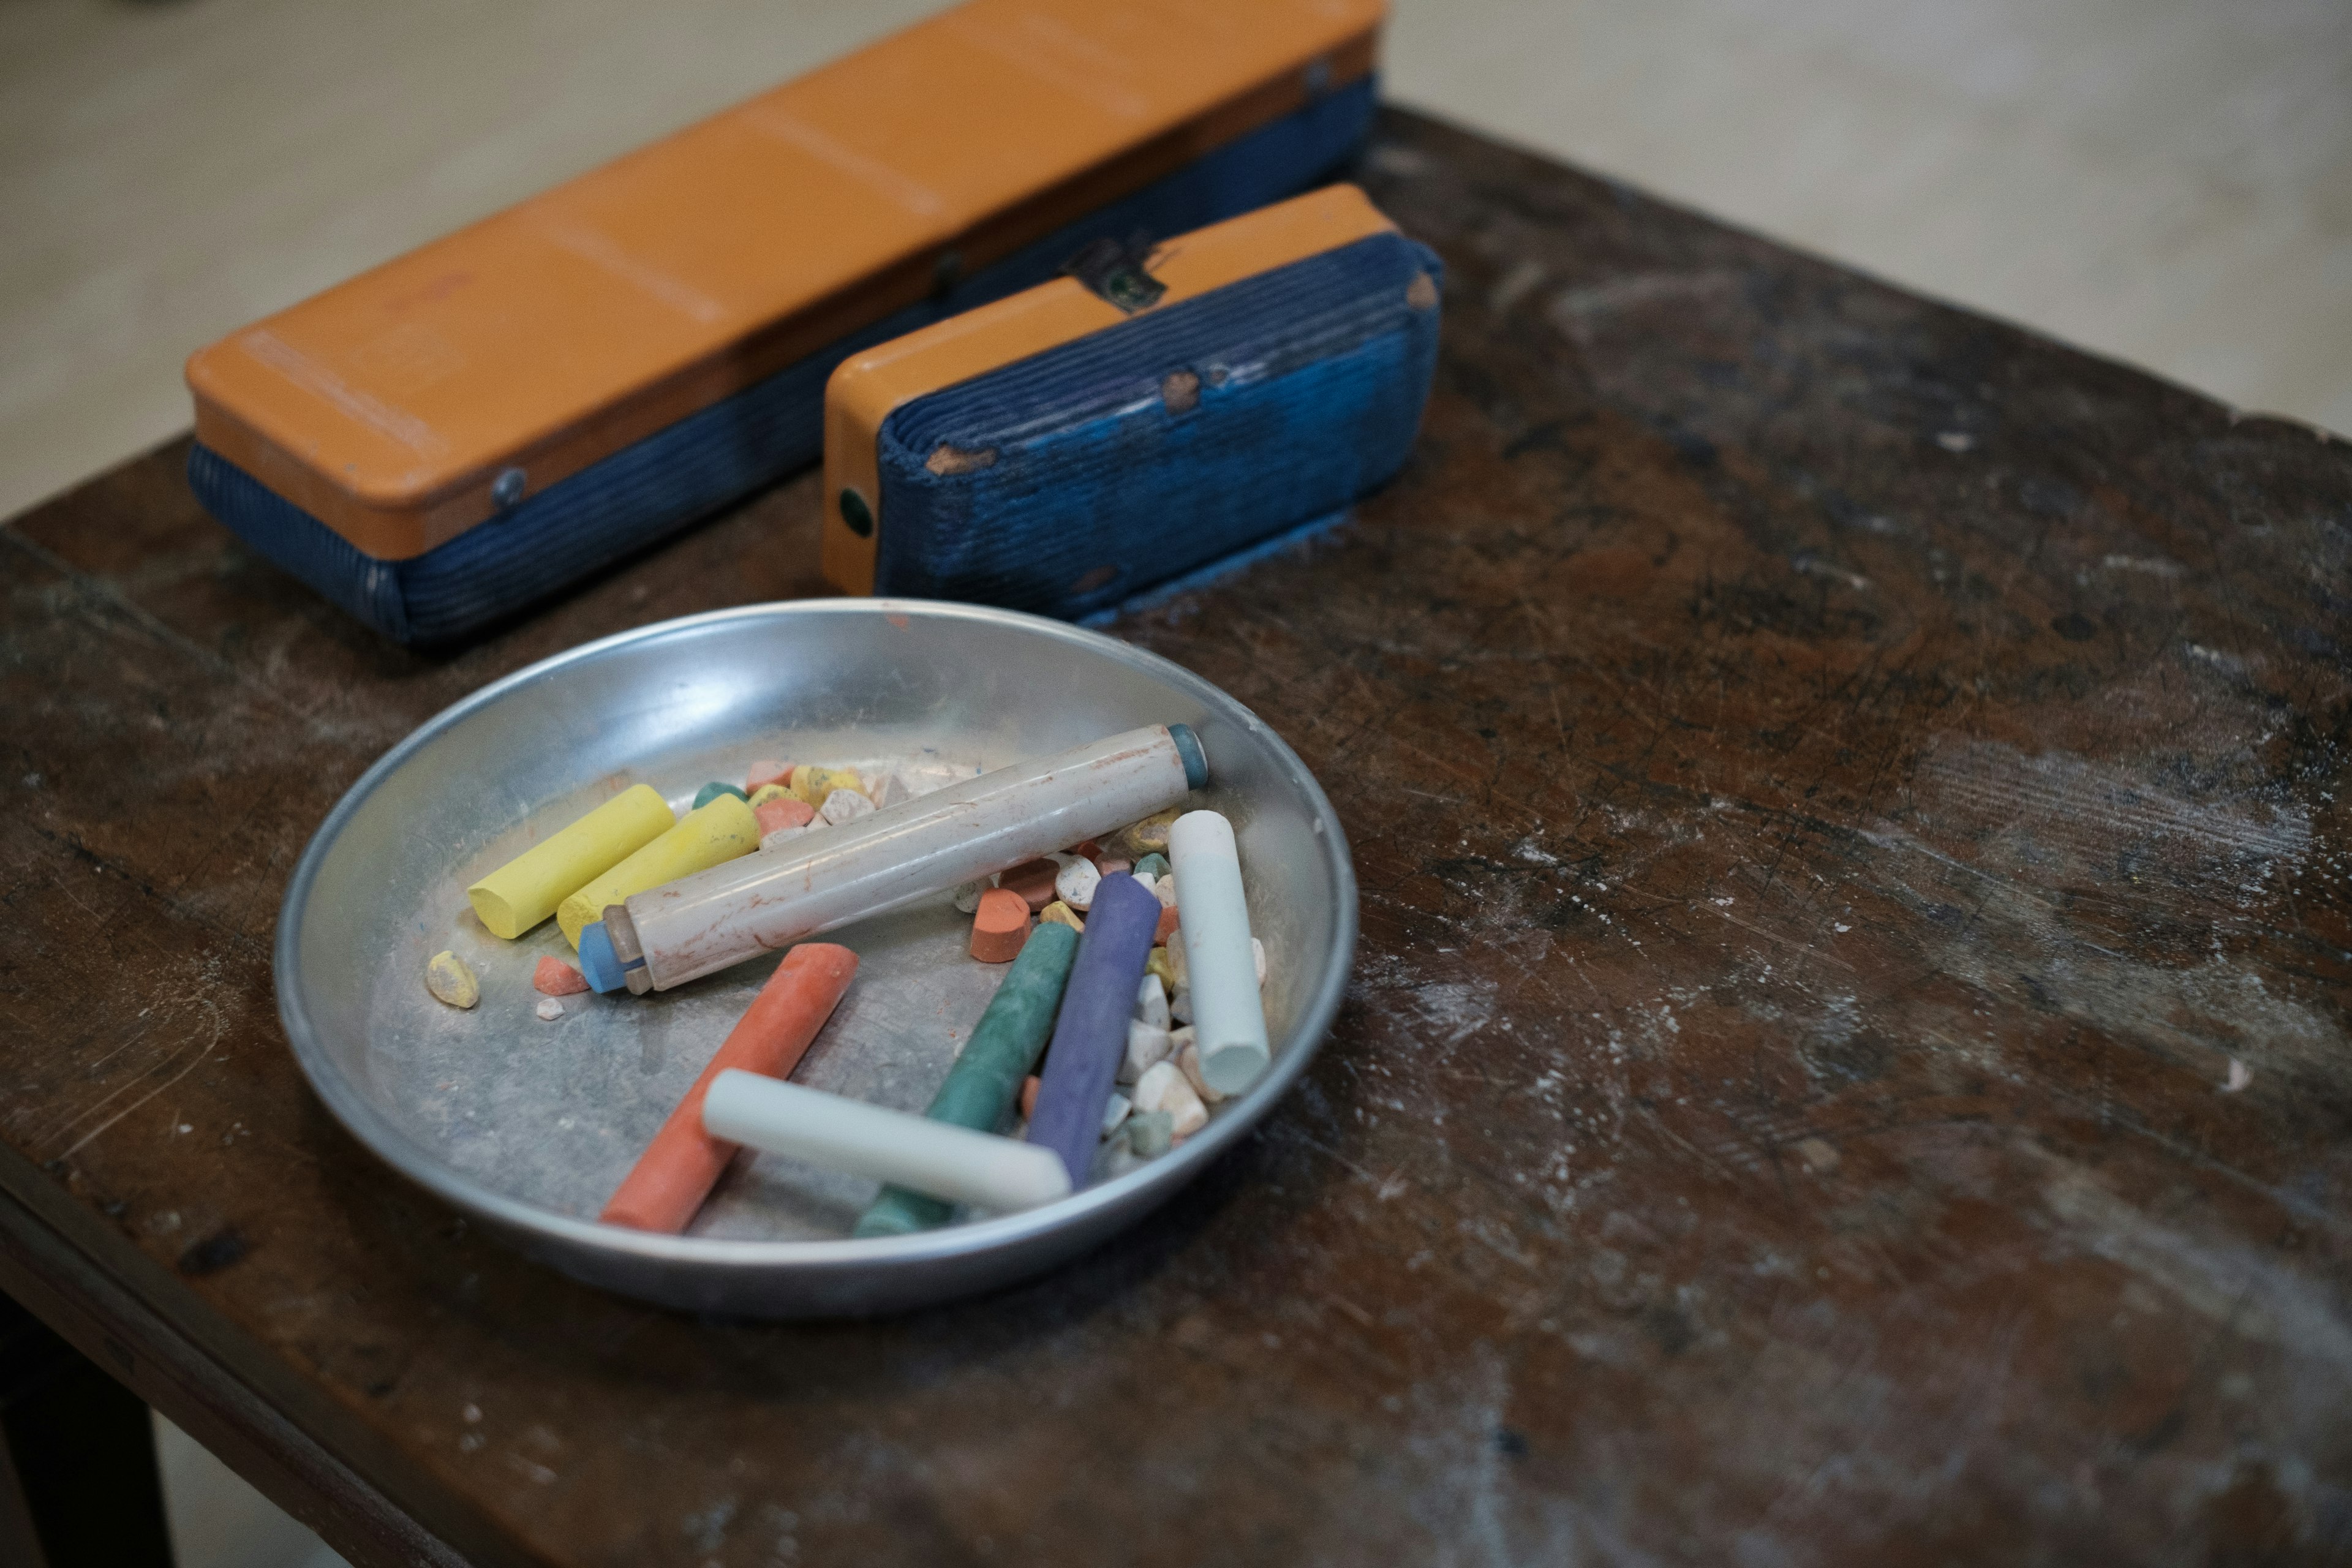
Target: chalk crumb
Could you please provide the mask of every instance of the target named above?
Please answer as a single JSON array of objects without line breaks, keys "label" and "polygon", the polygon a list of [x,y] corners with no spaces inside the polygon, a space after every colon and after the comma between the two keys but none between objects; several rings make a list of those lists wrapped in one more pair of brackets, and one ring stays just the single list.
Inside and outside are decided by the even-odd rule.
[{"label": "chalk crumb", "polygon": [[2221,1092],[2234,1093],[2243,1090],[2251,1083],[2251,1072],[2242,1060],[2232,1057],[2230,1061],[2226,1081],[2220,1087]]},{"label": "chalk crumb", "polygon": [[1842,1162],[1839,1152],[1827,1142],[1817,1137],[1810,1137],[1799,1142],[1794,1147],[1794,1152],[1806,1167],[1814,1173],[1825,1175],[1836,1172]]}]

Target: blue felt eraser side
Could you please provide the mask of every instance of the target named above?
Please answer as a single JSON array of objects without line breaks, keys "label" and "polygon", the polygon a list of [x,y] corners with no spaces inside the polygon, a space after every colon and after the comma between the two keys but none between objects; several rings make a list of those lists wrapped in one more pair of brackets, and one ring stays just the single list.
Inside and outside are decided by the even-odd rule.
[{"label": "blue felt eraser side", "polygon": [[823,389],[834,368],[851,353],[1054,278],[1072,256],[1096,237],[1179,234],[1324,184],[1362,148],[1376,113],[1376,81],[1368,76],[1216,149],[1131,195],[1107,205],[940,291],[530,496],[511,509],[413,560],[373,559],[220,455],[198,445],[189,458],[190,486],[205,509],[255,550],[394,642],[432,647],[474,637],[817,458],[822,449]]},{"label": "blue felt eraser side", "polygon": [[[1434,253],[1397,233],[1385,233],[1231,284],[903,405],[884,423],[879,440],[882,503],[876,592],[1001,605],[1076,620],[1343,508],[1391,478],[1409,456],[1434,371],[1444,271]],[[929,458],[942,445],[990,458],[933,473]]]}]

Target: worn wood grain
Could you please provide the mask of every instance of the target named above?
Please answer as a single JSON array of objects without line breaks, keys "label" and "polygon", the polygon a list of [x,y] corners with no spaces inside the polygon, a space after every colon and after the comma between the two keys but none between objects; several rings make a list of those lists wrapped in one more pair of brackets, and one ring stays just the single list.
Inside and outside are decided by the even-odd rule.
[{"label": "worn wood grain", "polygon": [[2,1186],[423,1528],[479,1560],[565,1563],[2323,1562],[2352,1554],[2352,1056],[2345,870],[2352,447],[1899,292],[1530,157],[1392,114],[1364,179],[1449,265],[1444,353],[1420,450],[1405,474],[1336,533],[1116,628],[1233,690],[1299,749],[1349,826],[1365,889],[1360,973],[1326,1051],[1264,1131],[1171,1209],[1054,1279],[972,1303],[879,1321],[779,1327],[693,1321],[586,1291],[486,1241],[359,1151],[307,1093],[274,1021],[267,942],[291,862],[336,795],[408,729],[484,680],[589,637],[714,605],[814,594],[814,481],[793,482],[467,653],[432,659],[389,649],[243,552],[192,506],[172,447],[0,530]]}]

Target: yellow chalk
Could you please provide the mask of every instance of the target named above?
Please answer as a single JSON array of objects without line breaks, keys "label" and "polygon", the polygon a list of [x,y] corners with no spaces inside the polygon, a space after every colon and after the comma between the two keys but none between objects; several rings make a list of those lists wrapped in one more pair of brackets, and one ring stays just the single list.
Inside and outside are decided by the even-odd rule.
[{"label": "yellow chalk", "polygon": [[1047,922],[1063,924],[1076,931],[1084,932],[1085,922],[1066,901],[1056,900],[1046,905],[1038,917],[1041,923]]},{"label": "yellow chalk", "polygon": [[755,809],[771,801],[790,796],[791,792],[782,784],[772,783],[761,786],[751,794],[748,804]]},{"label": "yellow chalk", "polygon": [[863,782],[854,770],[803,764],[793,769],[791,791],[816,810],[821,809],[834,789],[842,788],[863,791]]},{"label": "yellow chalk", "polygon": [[604,907],[756,849],[760,837],[758,822],[747,802],[734,795],[722,795],[677,821],[674,826],[564,899],[557,911],[559,926],[575,950],[583,927],[602,919]]},{"label": "yellow chalk", "polygon": [[564,897],[670,830],[675,817],[659,793],[641,784],[622,793],[487,876],[467,889],[468,900],[484,926],[500,938],[516,939],[552,914]]}]

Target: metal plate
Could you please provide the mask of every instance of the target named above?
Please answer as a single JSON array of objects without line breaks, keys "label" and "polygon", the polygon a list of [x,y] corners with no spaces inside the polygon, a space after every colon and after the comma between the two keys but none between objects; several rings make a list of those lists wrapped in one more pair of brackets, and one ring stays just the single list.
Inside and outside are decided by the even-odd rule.
[{"label": "metal plate", "polygon": [[[1063,1260],[1166,1202],[1265,1113],[1302,1071],[1342,999],[1357,931],[1356,888],[1343,834],[1324,794],[1291,750],[1235,700],[1177,666],[1094,632],[1009,612],[929,602],[862,599],[777,604],[676,620],[582,647],[496,682],[431,720],[373,766],[330,814],[298,865],[278,922],[275,973],[281,1016],[305,1073],[337,1118],[393,1166],[553,1266],[591,1283],[679,1308],[772,1317],[876,1311],[928,1303],[996,1286]],[[593,1216],[773,967],[759,961],[656,996],[568,996],[562,1021],[539,1021],[529,977],[541,953],[573,956],[551,921],[514,943],[492,938],[472,916],[462,889],[487,871],[632,783],[649,783],[681,809],[708,780],[739,781],[758,757],[897,767],[915,788],[1144,723],[1191,723],[1212,760],[1212,786],[1193,798],[1231,816],[1240,840],[1254,926],[1268,949],[1272,1069],[1247,1095],[1214,1107],[1210,1125],[1169,1154],[1045,1208],[883,1241],[846,1237],[875,1186],[769,1156],[740,1158],[687,1236],[655,1236],[596,1224]],[[794,1075],[795,1082],[910,1110],[921,1110],[1003,974],[964,952],[969,925],[943,892],[936,900],[830,933],[862,958],[854,987]],[[483,983],[480,1006],[462,1013],[432,1000],[421,981],[426,958],[446,946],[471,963]]]}]

